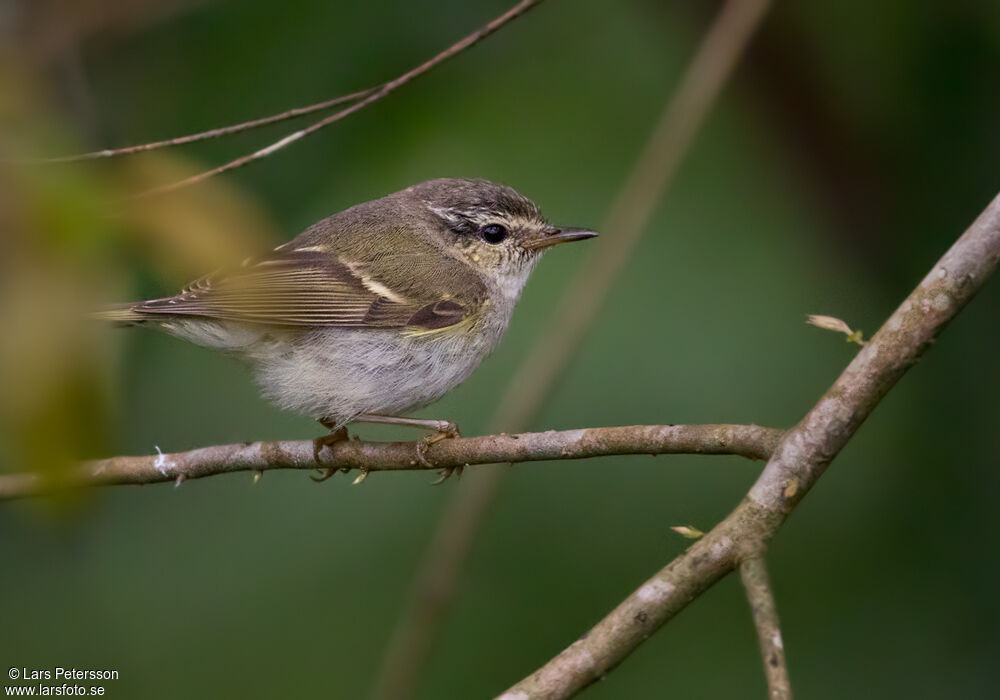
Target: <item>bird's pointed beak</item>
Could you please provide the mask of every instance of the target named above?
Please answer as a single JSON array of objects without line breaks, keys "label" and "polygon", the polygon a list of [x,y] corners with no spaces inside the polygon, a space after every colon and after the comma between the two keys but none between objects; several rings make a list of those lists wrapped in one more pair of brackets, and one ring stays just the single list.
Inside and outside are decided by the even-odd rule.
[{"label": "bird's pointed beak", "polygon": [[562,228],[549,228],[544,230],[538,238],[531,239],[523,244],[525,248],[532,250],[541,250],[558,244],[592,238],[598,235],[596,232],[579,228],[566,227]]}]

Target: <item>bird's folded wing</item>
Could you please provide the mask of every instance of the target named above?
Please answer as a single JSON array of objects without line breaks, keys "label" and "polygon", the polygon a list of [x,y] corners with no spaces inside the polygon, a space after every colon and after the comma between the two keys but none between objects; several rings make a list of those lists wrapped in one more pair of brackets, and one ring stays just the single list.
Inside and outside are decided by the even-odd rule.
[{"label": "bird's folded wing", "polygon": [[137,314],[148,315],[194,316],[274,325],[295,326],[331,325],[358,328],[412,328],[416,330],[435,330],[449,327],[475,315],[479,310],[485,294],[464,295],[461,303],[453,298],[448,288],[448,275],[467,274],[456,260],[446,261],[444,270],[434,271],[431,285],[409,278],[394,288],[368,265],[325,252],[299,251],[282,252],[280,248],[273,256],[248,263],[235,271],[207,276],[193,283],[176,296],[144,302],[132,308]]}]

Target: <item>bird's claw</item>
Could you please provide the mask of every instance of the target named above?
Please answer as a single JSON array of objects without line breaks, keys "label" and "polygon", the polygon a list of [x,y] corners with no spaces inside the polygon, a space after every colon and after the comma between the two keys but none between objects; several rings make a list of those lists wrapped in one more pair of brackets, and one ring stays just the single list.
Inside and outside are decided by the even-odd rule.
[{"label": "bird's claw", "polygon": [[442,469],[439,473],[439,478],[431,483],[432,486],[439,485],[445,482],[454,474],[457,478],[461,478],[465,465],[460,465],[456,467],[450,467]]},{"label": "bird's claw", "polygon": [[[461,436],[457,425],[453,423],[445,421],[441,421],[435,433],[426,436],[421,440],[416,443],[416,455],[419,462],[424,466],[430,469],[434,469],[434,465],[426,458],[426,450],[431,446],[443,440],[455,438]],[[443,475],[435,484],[440,483],[449,477],[456,468],[448,468],[442,471]]]},{"label": "bird's claw", "polygon": [[[341,470],[337,469],[339,468],[329,467],[322,470],[322,474],[320,476],[310,475],[311,480],[317,483],[321,483],[327,480]],[[317,471],[320,471],[317,467]]]},{"label": "bird's claw", "polygon": [[[320,454],[324,448],[329,447],[341,441],[349,440],[348,432],[344,426],[327,434],[314,439],[313,444],[313,457],[318,466],[320,460]],[[318,477],[310,475],[311,479],[318,483],[325,481],[342,469],[335,467],[326,467],[323,471],[322,475]]]},{"label": "bird's claw", "polygon": [[427,459],[425,455],[425,451],[428,445],[424,440],[419,440],[416,444],[415,450],[417,459],[423,466],[429,469],[433,469],[433,465]]}]

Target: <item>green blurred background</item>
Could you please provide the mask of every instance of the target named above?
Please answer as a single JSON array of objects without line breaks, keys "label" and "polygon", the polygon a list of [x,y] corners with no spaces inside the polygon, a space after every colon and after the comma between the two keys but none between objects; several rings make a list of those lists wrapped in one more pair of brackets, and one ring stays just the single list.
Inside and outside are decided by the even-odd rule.
[{"label": "green blurred background", "polygon": [[[1000,188],[1000,5],[989,0],[942,3],[779,2],[701,133],[631,262],[534,426],[539,429],[644,423],[735,422],[790,427],[808,410],[857,350],[841,337],[803,324],[806,313],[835,314],[870,335]],[[219,477],[185,484],[102,489],[77,498],[0,504],[0,666],[116,668],[122,678],[107,683],[108,697],[365,697],[427,537],[455,483],[430,489],[428,473],[374,475],[357,488],[341,475],[319,486],[293,472]],[[992,282],[879,407],[776,539],[770,557],[793,686],[801,697],[996,697],[1000,673],[997,518],[1000,283]],[[717,5],[687,0],[552,0],[477,47],[369,109],[215,185],[241,212],[217,219],[210,201],[193,218],[220,239],[239,217],[274,245],[330,213],[431,177],[476,176],[506,182],[541,203],[552,221],[599,226]],[[381,82],[427,58],[508,7],[508,0],[383,2],[129,2],[0,0],[4,65],[27,78],[52,127],[29,140],[36,155],[155,140],[268,114]],[[761,466],[735,458],[637,457],[514,466],[480,538],[421,685],[419,698],[488,698],[552,657],[687,545],[669,526],[711,527],[739,501]],[[98,452],[140,454],[246,440],[314,438],[322,429],[259,400],[247,370],[230,360],[146,330],[109,336],[110,413]],[[586,697],[765,697],[753,626],[738,581],[730,576],[647,642]],[[467,434],[480,433],[531,341],[550,323],[555,301],[588,252],[581,244],[547,257],[530,282],[503,345],[464,385],[420,415],[456,420]],[[96,224],[81,204],[79,217],[101,242],[77,256],[121,298],[171,293],[212,256],[185,256],[191,241],[163,242],[118,219]],[[214,165],[285,135],[287,126],[183,149],[148,167],[188,169]],[[43,201],[59,201],[122,175],[96,164],[51,174],[68,182]],[[12,431],[7,430],[4,471],[22,470]],[[31,392],[9,371],[3,393]],[[411,436],[364,425],[364,437]],[[188,191],[173,198],[179,208],[203,194]],[[52,442],[73,425],[47,425]],[[6,142],[28,141],[9,126]]]}]

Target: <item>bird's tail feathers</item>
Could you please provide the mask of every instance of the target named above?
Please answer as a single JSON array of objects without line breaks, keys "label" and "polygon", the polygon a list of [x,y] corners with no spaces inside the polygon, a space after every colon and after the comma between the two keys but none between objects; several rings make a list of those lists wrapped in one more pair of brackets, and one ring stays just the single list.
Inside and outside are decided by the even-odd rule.
[{"label": "bird's tail feathers", "polygon": [[98,311],[93,312],[88,316],[93,320],[104,321],[118,324],[131,325],[140,323],[148,319],[146,316],[136,311],[134,303],[124,303],[108,307]]}]

